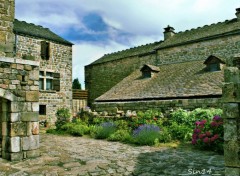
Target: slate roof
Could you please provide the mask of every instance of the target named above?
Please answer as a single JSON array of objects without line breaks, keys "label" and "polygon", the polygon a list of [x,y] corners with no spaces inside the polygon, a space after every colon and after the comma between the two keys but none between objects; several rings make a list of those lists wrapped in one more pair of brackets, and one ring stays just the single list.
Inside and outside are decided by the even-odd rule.
[{"label": "slate roof", "polygon": [[24,35],[33,36],[39,38],[41,38],[57,42],[62,44],[69,45],[73,45],[72,43],[64,39],[48,29],[49,28],[45,28],[39,25],[31,24],[33,23],[28,23],[24,21],[20,21],[16,19],[15,19],[14,23],[14,27],[13,29],[14,33]]},{"label": "slate roof", "polygon": [[175,33],[175,35],[171,37],[164,41],[160,41],[153,43],[148,44],[137,47],[132,48],[117,52],[109,54],[107,54],[90,64],[91,65],[98,64],[110,61],[121,59],[127,57],[142,55],[149,53],[157,52],[156,51],[156,50],[185,44],[198,41],[202,41],[215,38],[216,37],[220,37],[224,35],[233,34],[237,33],[240,34],[240,20],[237,20],[237,18],[233,18],[235,19],[228,20],[214,24],[204,26],[182,32]]},{"label": "slate roof", "polygon": [[90,64],[90,65],[102,63],[119,59],[127,57],[136,56],[140,55],[140,56],[148,53],[151,52],[151,53],[154,52],[154,48],[156,48],[159,44],[161,42],[154,42],[149,44],[143,45],[136,47],[128,49],[113,53],[109,54],[105,54],[104,56]]},{"label": "slate roof", "polygon": [[211,39],[215,37],[222,36],[228,34],[233,34],[237,32],[239,35],[240,27],[240,21],[235,18],[231,20],[227,20],[223,22],[219,22],[214,24],[208,25],[202,26],[204,27],[199,27],[195,29],[187,30],[183,32],[179,32],[174,35],[175,36],[170,37],[165,41],[159,44],[156,48],[157,49],[158,49],[175,46],[180,44],[184,44],[190,42],[195,42],[200,40],[204,40]]},{"label": "slate roof", "polygon": [[145,64],[141,69],[140,71],[144,70],[146,67],[150,69],[152,71],[157,72],[161,71],[159,69],[159,67],[153,65],[147,64]]},{"label": "slate roof", "polygon": [[168,64],[159,66],[159,72],[155,74],[155,76],[151,78],[147,78],[143,79],[141,76],[142,75],[140,69],[135,71],[130,75],[117,84],[104,94],[99,97],[95,100],[96,102],[113,101],[149,100],[158,98],[161,99],[183,97],[212,96],[221,95],[222,93],[223,71],[209,72],[205,71],[206,65],[203,64],[204,61],[191,61],[182,63]]}]

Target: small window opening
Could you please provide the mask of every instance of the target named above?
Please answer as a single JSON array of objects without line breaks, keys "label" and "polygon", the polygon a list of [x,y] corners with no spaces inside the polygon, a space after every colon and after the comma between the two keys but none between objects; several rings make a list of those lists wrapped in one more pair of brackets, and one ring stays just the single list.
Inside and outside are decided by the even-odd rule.
[{"label": "small window opening", "polygon": [[46,105],[39,105],[39,115],[46,115]]},{"label": "small window opening", "polygon": [[210,73],[211,72],[220,71],[221,69],[220,68],[220,64],[218,63],[212,63],[208,65]]},{"label": "small window opening", "polygon": [[25,82],[26,81],[25,76],[22,76],[22,82]]}]

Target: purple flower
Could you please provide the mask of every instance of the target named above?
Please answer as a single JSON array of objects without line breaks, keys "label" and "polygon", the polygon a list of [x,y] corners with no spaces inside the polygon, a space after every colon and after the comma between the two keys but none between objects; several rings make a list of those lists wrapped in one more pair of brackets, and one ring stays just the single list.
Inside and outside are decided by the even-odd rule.
[{"label": "purple flower", "polygon": [[214,116],[213,120],[217,121],[221,120],[221,117],[217,115],[215,116]]},{"label": "purple flower", "polygon": [[133,136],[138,136],[141,132],[146,131],[152,131],[159,132],[160,130],[161,129],[157,126],[152,124],[151,125],[147,124],[145,124],[138,127],[138,128],[133,131]]}]

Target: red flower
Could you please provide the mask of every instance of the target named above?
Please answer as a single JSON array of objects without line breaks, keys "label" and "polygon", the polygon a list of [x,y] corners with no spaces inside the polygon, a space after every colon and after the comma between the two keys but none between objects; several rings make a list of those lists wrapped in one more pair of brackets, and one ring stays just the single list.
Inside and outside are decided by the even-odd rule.
[{"label": "red flower", "polygon": [[207,137],[211,136],[211,134],[208,130],[205,134],[207,135],[205,136],[209,136]]},{"label": "red flower", "polygon": [[192,142],[193,145],[197,143],[197,140],[193,139]]},{"label": "red flower", "polygon": [[207,137],[205,137],[203,141],[204,143],[208,143],[209,142],[209,138]]},{"label": "red flower", "polygon": [[200,134],[199,137],[201,139],[205,137],[207,135],[205,134]]}]

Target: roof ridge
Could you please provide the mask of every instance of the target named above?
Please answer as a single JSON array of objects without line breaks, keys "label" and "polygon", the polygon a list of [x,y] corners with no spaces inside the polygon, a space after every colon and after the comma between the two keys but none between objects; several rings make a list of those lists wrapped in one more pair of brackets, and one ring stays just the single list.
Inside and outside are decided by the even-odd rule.
[{"label": "roof ridge", "polygon": [[227,20],[214,23],[208,24],[194,28],[183,30],[185,31],[180,31],[175,34],[188,32],[192,31],[202,29],[206,27],[209,27],[214,25],[226,23],[230,21],[233,21],[237,18],[235,18],[228,20],[227,18]]},{"label": "roof ridge", "polygon": [[41,25],[37,25],[31,22],[23,21],[17,19],[13,19],[19,22],[26,23],[26,24],[38,27],[48,30],[51,30],[49,29],[50,28],[44,27]]},{"label": "roof ridge", "polygon": [[147,46],[148,45],[157,44],[163,42],[163,40],[159,40],[161,41],[157,41],[150,43],[144,44],[136,46],[135,46],[121,50],[110,53],[104,54],[104,56],[106,56],[119,53],[121,52],[130,50],[138,48]]}]

